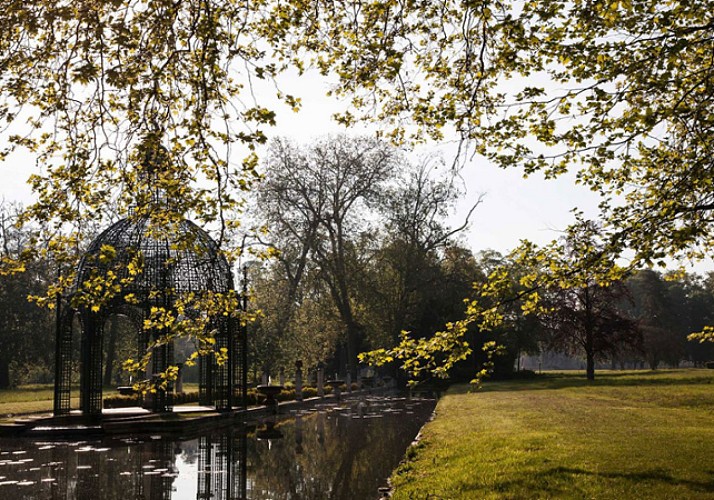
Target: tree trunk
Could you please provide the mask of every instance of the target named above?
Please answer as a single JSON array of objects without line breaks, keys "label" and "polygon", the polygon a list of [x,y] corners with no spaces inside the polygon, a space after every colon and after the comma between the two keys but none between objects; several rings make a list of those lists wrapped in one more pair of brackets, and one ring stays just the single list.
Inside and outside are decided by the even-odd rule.
[{"label": "tree trunk", "polygon": [[354,381],[357,376],[357,357],[358,351],[361,341],[360,335],[361,331],[361,326],[355,322],[350,322],[347,326],[347,340],[346,344],[347,364],[347,370],[351,375]]},{"label": "tree trunk", "polygon": [[592,309],[593,307],[588,287],[585,287],[585,340],[586,366],[586,374],[587,380],[593,381],[595,377],[594,358],[595,353],[594,330],[594,318]]},{"label": "tree trunk", "polygon": [[587,379],[592,381],[595,377],[594,358],[592,352],[586,352],[586,373]]},{"label": "tree trunk", "polygon": [[0,359],[0,389],[6,389],[10,387],[9,361],[5,359]]},{"label": "tree trunk", "polygon": [[118,318],[116,315],[111,318],[111,327],[109,330],[109,337],[107,340],[107,348],[105,368],[103,383],[104,386],[112,386],[112,381],[113,367],[116,355],[116,342],[118,334]]}]

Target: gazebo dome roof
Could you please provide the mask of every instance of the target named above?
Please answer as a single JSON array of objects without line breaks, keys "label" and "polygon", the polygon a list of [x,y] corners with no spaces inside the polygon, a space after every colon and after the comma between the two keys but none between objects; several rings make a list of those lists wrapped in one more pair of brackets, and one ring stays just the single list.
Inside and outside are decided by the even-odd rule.
[{"label": "gazebo dome roof", "polygon": [[[112,270],[117,281],[129,279],[122,287],[122,295],[132,293],[145,300],[151,291],[158,292],[169,289],[178,293],[204,291],[225,292],[233,288],[231,269],[226,259],[220,252],[217,244],[204,230],[189,220],[183,220],[176,224],[176,229],[157,235],[157,231],[150,228],[148,217],[122,219],[103,231],[90,245],[79,265],[76,282],[78,286],[95,276],[106,276]],[[139,254],[143,265],[140,272],[131,277],[128,265],[135,257]]]}]

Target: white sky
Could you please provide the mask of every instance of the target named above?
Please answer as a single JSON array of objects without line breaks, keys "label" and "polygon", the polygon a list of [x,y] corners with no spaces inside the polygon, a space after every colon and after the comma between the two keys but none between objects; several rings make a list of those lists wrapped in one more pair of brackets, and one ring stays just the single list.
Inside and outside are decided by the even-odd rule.
[{"label": "white sky", "polygon": [[[569,174],[554,180],[545,180],[537,174],[525,180],[518,169],[502,170],[477,157],[465,163],[461,172],[466,193],[452,219],[452,225],[459,225],[467,211],[480,194],[484,194],[483,202],[474,213],[470,227],[462,236],[462,241],[475,252],[491,248],[505,254],[524,238],[542,245],[559,237],[560,233],[573,219],[571,209],[577,207],[590,217],[597,217],[597,196],[587,189],[574,183],[574,176]],[[267,132],[272,135],[286,136],[299,143],[306,143],[325,134],[345,131],[331,120],[331,114],[340,107],[334,99],[326,97],[327,83],[316,77],[304,77],[297,79],[289,78],[284,82],[290,93],[302,99],[303,105],[300,113],[294,113],[282,105],[277,105],[278,125]],[[28,204],[32,199],[30,190],[25,180],[36,168],[33,157],[17,154],[1,165],[0,197],[8,201],[16,200]],[[457,149],[454,144],[432,144],[424,147],[421,153],[440,150],[446,162],[450,164]],[[704,262],[688,269],[699,273],[714,269],[712,262]],[[361,134],[374,130],[366,126],[350,128],[348,133]],[[236,151],[237,162],[242,152]]]},{"label": "white sky", "polygon": [[[558,231],[564,229],[573,219],[570,210],[576,206],[594,216],[598,201],[595,195],[581,186],[574,185],[571,174],[549,182],[536,175],[525,180],[517,169],[505,170],[499,169],[479,158],[475,158],[465,164],[461,171],[466,193],[452,219],[452,226],[460,225],[470,207],[481,194],[485,195],[482,203],[474,212],[470,229],[464,235],[465,243],[474,251],[493,249],[505,253],[517,245],[521,239],[528,239],[538,243],[545,243],[559,237]],[[344,128],[333,122],[330,117],[342,105],[333,98],[326,97],[327,83],[316,77],[302,80],[289,81],[290,93],[302,98],[302,111],[294,113],[278,105],[278,125],[274,131],[279,135],[288,137],[299,143],[306,143],[325,134],[344,132]],[[438,151],[449,166],[457,153],[455,144],[429,144],[415,151],[414,156]],[[348,133],[369,133],[375,127],[357,126],[350,129]]]}]

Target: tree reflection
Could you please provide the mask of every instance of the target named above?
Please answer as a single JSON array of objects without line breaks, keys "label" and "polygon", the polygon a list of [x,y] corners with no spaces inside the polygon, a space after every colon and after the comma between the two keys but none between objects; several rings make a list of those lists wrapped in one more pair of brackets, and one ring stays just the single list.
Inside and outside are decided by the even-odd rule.
[{"label": "tree reflection", "polygon": [[414,405],[408,409],[405,401],[397,401],[390,405],[375,409],[365,418],[358,418],[356,408],[352,411],[311,412],[279,426],[284,438],[270,442],[248,440],[249,469],[248,473],[249,493],[251,500],[299,498],[303,500],[331,499],[335,500],[376,497],[378,487],[383,486],[388,475],[398,464],[406,449],[433,408],[433,403]]},{"label": "tree reflection", "polygon": [[[182,441],[155,439],[143,443],[130,440],[101,443],[35,443],[25,440],[0,440],[0,498],[31,498],[41,500],[86,500],[100,498],[107,500],[204,500],[242,500],[293,499],[308,500],[374,498],[390,473],[398,464],[405,450],[433,409],[434,402],[410,402],[402,399],[388,400],[376,399],[344,402],[341,408],[321,408],[251,428],[237,427],[207,434],[196,439]],[[177,483],[180,462],[181,471],[196,472],[195,489],[187,486],[185,479]]]}]

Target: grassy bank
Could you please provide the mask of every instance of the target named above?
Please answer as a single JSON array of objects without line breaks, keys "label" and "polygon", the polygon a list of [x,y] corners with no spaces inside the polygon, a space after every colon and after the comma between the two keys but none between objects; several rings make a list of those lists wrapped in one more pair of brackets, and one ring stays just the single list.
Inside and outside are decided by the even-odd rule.
[{"label": "grassy bank", "polygon": [[[53,396],[54,392],[52,384],[39,384],[35,385],[22,386],[14,389],[0,390],[0,417],[8,415],[15,415],[51,411],[53,406]],[[76,404],[77,400],[72,402]]]},{"label": "grassy bank", "polygon": [[[46,412],[51,412],[53,407],[54,387],[52,384],[36,384],[23,386],[11,389],[0,390],[0,418],[10,415],[18,416],[16,415]],[[72,388],[71,408],[77,408],[79,404],[79,388]],[[198,391],[198,384],[184,384],[184,390],[189,391]],[[117,394],[115,387],[108,387],[104,389],[104,396]]]},{"label": "grassy bank", "polygon": [[[54,388],[52,384],[34,384],[0,391],[0,419],[6,419],[28,414],[51,412],[53,407]],[[114,387],[105,387],[103,392],[104,400],[104,408],[118,408],[138,405],[139,401],[135,398],[128,396],[120,396]],[[191,383],[184,383],[183,388],[184,392],[175,398],[175,405],[197,404],[199,384]],[[249,406],[262,404],[265,396],[257,392],[255,388],[250,388],[247,394],[247,402]],[[295,399],[295,392],[293,388],[286,388],[279,394],[275,396],[278,401],[287,401]],[[79,388],[72,388],[71,408],[79,408]],[[308,386],[303,388],[303,397],[307,398],[317,396],[317,389]],[[330,393],[333,389],[325,388],[325,394]],[[342,391],[347,390],[344,385]]]},{"label": "grassy bank", "polygon": [[466,386],[455,387],[438,403],[436,419],[425,426],[421,442],[407,452],[409,459],[393,476],[394,500],[507,498],[688,499],[714,498],[714,370],[674,370],[653,372],[597,372],[595,383],[587,383],[582,374],[568,373],[546,374],[534,380],[487,382],[482,390],[470,394]]}]

